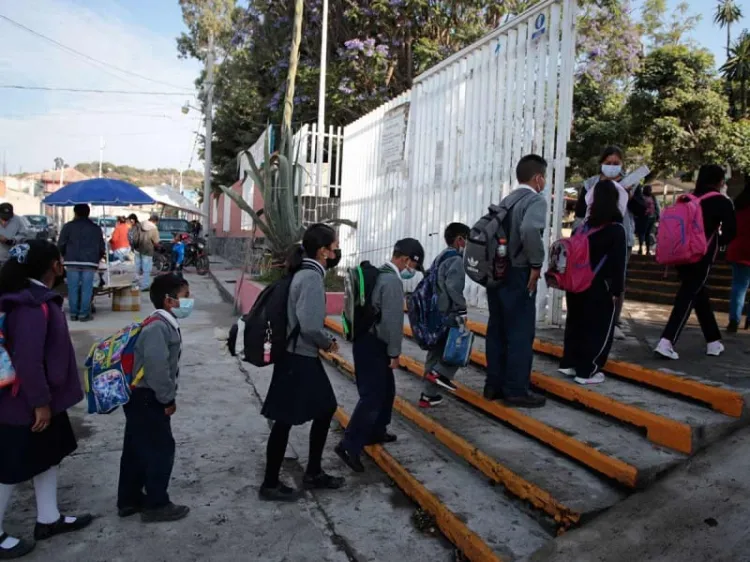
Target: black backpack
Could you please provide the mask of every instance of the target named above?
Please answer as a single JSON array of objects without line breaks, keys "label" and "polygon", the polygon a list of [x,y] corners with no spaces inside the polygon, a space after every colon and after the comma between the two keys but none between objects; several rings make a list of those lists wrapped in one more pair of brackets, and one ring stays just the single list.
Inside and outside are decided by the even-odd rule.
[{"label": "black backpack", "polygon": [[647,203],[645,197],[641,193],[637,193],[629,199],[627,206],[628,210],[632,213],[635,218],[641,218],[646,216],[647,208]]},{"label": "black backpack", "polygon": [[372,306],[372,294],[378,277],[382,271],[367,261],[362,261],[359,266],[348,269],[345,278],[345,290],[344,309],[342,315],[342,323],[346,341],[353,341],[361,335],[370,331],[380,318],[380,313]]},{"label": "black backpack", "polygon": [[[286,355],[288,343],[293,340],[296,342],[300,332],[299,324],[287,337],[288,325],[287,305],[290,289],[294,274],[290,274],[266,287],[257,298],[250,311],[242,317],[244,324],[244,361],[259,367],[267,366],[278,362]],[[233,354],[238,336],[238,328],[236,323],[230,330],[228,342],[229,351]],[[269,342],[271,346],[270,355],[266,354],[265,346]],[[314,266],[303,264],[301,269],[315,269]]]},{"label": "black backpack", "polygon": [[477,283],[485,287],[491,287],[496,286],[502,282],[510,264],[510,256],[507,252],[502,258],[497,255],[500,240],[505,240],[507,247],[509,230],[506,219],[514,206],[528,196],[524,194],[515,201],[512,205],[508,206],[504,200],[498,205],[491,205],[487,212],[471,229],[464,252],[464,268],[468,277]]}]

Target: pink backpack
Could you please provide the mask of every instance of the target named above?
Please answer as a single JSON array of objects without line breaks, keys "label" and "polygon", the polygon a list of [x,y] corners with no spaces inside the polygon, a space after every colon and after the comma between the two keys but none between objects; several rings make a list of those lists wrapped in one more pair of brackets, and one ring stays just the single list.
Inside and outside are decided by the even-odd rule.
[{"label": "pink backpack", "polygon": [[708,250],[709,238],[707,238],[704,226],[701,201],[714,196],[723,196],[717,192],[712,192],[699,197],[692,194],[681,195],[675,204],[665,209],[661,214],[657,237],[656,260],[661,265],[682,265],[696,263],[704,257]]},{"label": "pink backpack", "polygon": [[590,262],[589,236],[603,228],[601,227],[590,229],[584,225],[569,238],[561,239],[554,243],[550,248],[549,265],[545,277],[546,282],[549,287],[573,293],[582,293],[591,287],[596,275],[606,260],[606,255],[593,269]]}]

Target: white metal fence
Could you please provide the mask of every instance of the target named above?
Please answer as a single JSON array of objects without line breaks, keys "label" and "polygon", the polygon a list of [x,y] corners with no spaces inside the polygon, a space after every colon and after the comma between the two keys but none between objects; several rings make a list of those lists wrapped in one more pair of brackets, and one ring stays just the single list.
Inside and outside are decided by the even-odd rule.
[{"label": "white metal fence", "polygon": [[[515,164],[526,153],[542,154],[549,163],[547,182],[550,218],[545,234],[546,245],[561,232],[567,142],[570,134],[575,54],[576,0],[545,0],[482,39],[416,78],[412,91],[406,93],[345,128],[341,210],[341,217],[358,221],[357,230],[342,228],[341,238],[343,253],[348,265],[366,258],[375,262],[386,259],[396,239],[407,236],[418,237],[425,247],[429,261],[443,248],[442,229],[453,220],[473,224],[492,202],[497,202],[515,187]],[[542,284],[538,301],[540,318],[554,323],[560,322],[561,296],[549,300],[550,292]],[[486,307],[486,297],[481,287],[468,282],[467,297],[471,305]]]}]

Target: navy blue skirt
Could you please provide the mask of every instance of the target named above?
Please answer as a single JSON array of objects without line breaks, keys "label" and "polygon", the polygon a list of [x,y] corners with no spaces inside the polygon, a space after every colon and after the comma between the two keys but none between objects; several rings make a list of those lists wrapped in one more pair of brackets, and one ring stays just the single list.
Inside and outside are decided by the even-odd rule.
[{"label": "navy blue skirt", "polygon": [[300,425],[312,420],[331,416],[337,408],[337,401],[327,374],[319,357],[308,357],[289,353],[280,362],[275,364],[270,387],[261,412],[268,419],[292,425]]},{"label": "navy blue skirt", "polygon": [[31,431],[31,426],[17,426],[5,424],[0,424],[0,443],[2,443],[3,453],[0,457],[0,483],[10,485],[27,481],[55,466],[59,465],[63,459],[75,451],[77,447],[76,439],[67,413],[63,412],[53,416],[50,421],[50,425],[44,431],[36,433]]}]

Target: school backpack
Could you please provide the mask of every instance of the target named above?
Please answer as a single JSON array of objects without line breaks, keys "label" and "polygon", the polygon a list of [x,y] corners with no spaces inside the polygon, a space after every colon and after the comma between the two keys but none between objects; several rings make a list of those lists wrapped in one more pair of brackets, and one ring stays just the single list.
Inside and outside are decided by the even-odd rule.
[{"label": "school backpack", "polygon": [[576,231],[571,237],[558,240],[550,248],[548,269],[545,274],[545,281],[549,287],[573,293],[582,293],[591,287],[596,275],[606,261],[606,256],[593,268],[590,260],[589,237],[594,233],[599,231],[602,227],[590,229],[584,224],[582,228]]},{"label": "school backpack", "polygon": [[143,328],[159,319],[158,314],[153,314],[142,321],[130,324],[111,335],[94,343],[84,363],[85,371],[84,383],[89,414],[107,414],[128,403],[132,389],[139,382],[143,375],[142,368],[138,373],[134,373],[134,348]]},{"label": "school backpack", "polygon": [[438,307],[438,276],[439,268],[446,260],[460,255],[455,249],[449,249],[435,259],[428,273],[418,285],[414,292],[407,299],[407,312],[413,335],[414,340],[422,349],[427,350],[436,346],[448,330],[445,320]]},{"label": "school backpack", "polygon": [[[287,353],[287,346],[290,341],[298,339],[300,332],[299,323],[288,336],[288,322],[287,305],[294,274],[287,274],[281,279],[276,281],[265,288],[259,295],[248,313],[242,317],[244,325],[243,336],[243,360],[259,367],[264,367],[279,362]],[[303,262],[301,270],[316,270],[314,265]],[[231,341],[233,328],[232,327],[228,344],[231,350],[233,345]],[[235,339],[239,331],[239,325],[234,335]]]},{"label": "school backpack", "polygon": [[[475,282],[485,287],[493,287],[499,285],[503,281],[510,264],[510,257],[507,253],[507,246],[505,255],[498,257],[498,249],[501,240],[505,240],[507,245],[508,235],[504,223],[513,206],[507,206],[503,201],[498,205],[491,205],[485,215],[475,223],[470,232],[464,252],[464,268],[468,277]],[[526,194],[517,199],[514,205],[526,198]],[[529,190],[528,195],[532,194]]]},{"label": "school backpack", "polygon": [[[12,395],[17,396],[20,385],[20,380],[17,376],[7,345],[6,324],[7,316],[6,312],[0,312],[0,389],[7,387],[11,387]],[[45,316],[45,320],[48,319],[49,311],[47,303],[42,303],[41,308]]]},{"label": "school backpack", "polygon": [[657,236],[656,261],[660,264],[665,265],[682,265],[696,263],[707,254],[709,241],[705,233],[701,201],[714,196],[723,196],[717,192],[712,192],[699,197],[692,194],[680,195],[675,204],[662,211]]},{"label": "school backpack", "polygon": [[372,296],[374,287],[381,270],[373,265],[368,261],[363,261],[358,266],[347,269],[345,277],[345,287],[344,306],[342,314],[342,323],[345,339],[350,342],[356,339],[361,335],[370,331],[379,319],[379,313],[372,304]]}]

